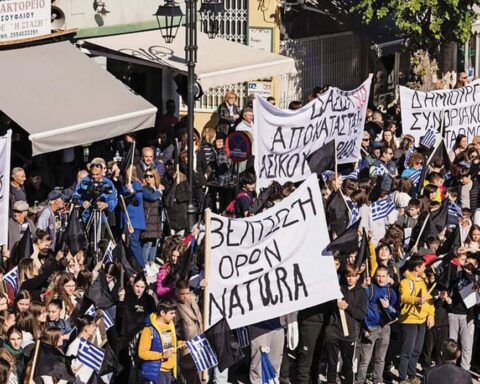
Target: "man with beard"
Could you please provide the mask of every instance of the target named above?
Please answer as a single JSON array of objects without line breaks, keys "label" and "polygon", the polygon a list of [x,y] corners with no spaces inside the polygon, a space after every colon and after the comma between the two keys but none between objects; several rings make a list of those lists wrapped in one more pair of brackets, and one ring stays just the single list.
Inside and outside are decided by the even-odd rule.
[{"label": "man with beard", "polygon": [[49,234],[46,230],[37,229],[35,235],[34,246],[33,244],[34,251],[31,257],[33,260],[34,266],[39,269],[42,267],[49,255],[52,242],[52,240]]}]

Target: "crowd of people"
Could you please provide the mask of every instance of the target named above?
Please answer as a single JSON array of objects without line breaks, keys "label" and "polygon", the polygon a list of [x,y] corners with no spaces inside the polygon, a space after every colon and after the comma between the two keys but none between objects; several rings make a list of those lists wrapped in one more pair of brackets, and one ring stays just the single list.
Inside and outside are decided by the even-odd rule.
[{"label": "crowd of people", "polygon": [[[0,291],[0,384],[29,382],[124,383],[199,383],[203,380],[185,343],[204,332],[202,291],[208,283],[203,278],[203,225],[201,219],[204,209],[239,218],[251,216],[273,206],[295,190],[296,183],[275,183],[256,194],[252,159],[235,166],[224,145],[227,135],[237,130],[252,134],[254,114],[250,98],[242,111],[237,105],[238,97],[230,91],[218,109],[218,127],[194,132],[193,187],[187,181],[188,145],[186,124],[175,116],[175,103],[169,99],[166,112],[157,120],[155,129],[32,158],[26,150],[22,131],[13,132],[8,243],[3,252]],[[353,249],[335,247],[334,258],[344,298],[249,326],[242,344],[244,357],[226,369],[211,369],[209,376],[212,383],[227,383],[240,377],[254,384],[262,383],[262,350],[266,348],[280,383],[317,383],[322,373],[330,384],[340,379],[347,383],[467,383],[473,381],[470,372],[480,368],[480,351],[475,347],[480,327],[478,305],[465,299],[465,287],[478,292],[480,239],[480,136],[469,143],[464,135],[457,135],[454,147],[447,152],[438,133],[435,143],[426,144],[402,133],[400,107],[397,103],[386,112],[368,108],[359,162],[324,171],[319,177],[331,240],[340,239],[353,229],[358,240],[367,241],[367,250],[361,250],[361,242],[356,240]],[[81,356],[86,345],[102,348],[105,353],[97,370]],[[56,363],[49,372],[39,368],[43,344],[54,348]],[[393,207],[380,217],[372,210],[376,203],[387,200]],[[191,201],[196,211],[193,226],[188,206]],[[315,88],[307,103],[327,88]],[[301,109],[302,102],[291,102],[290,109]],[[243,170],[237,181],[234,170],[237,166]]]}]

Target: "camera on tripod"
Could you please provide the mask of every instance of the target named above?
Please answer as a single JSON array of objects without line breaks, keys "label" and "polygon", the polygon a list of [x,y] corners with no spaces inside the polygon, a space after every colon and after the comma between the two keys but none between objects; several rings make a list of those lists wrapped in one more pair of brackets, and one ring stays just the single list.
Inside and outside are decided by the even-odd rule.
[{"label": "camera on tripod", "polygon": [[113,192],[113,188],[109,185],[103,182],[89,181],[85,180],[82,182],[85,187],[83,194],[84,200],[88,200],[92,206],[96,206],[98,202],[105,202],[102,194],[109,194]]}]

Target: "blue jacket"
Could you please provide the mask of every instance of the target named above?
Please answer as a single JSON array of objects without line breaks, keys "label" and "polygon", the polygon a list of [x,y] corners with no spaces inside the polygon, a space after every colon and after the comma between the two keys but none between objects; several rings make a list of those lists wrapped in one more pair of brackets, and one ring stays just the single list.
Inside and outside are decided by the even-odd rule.
[{"label": "blue jacket", "polygon": [[[382,319],[380,307],[381,305],[380,298],[389,298],[389,306],[385,311],[394,319],[398,314],[395,308],[397,301],[397,296],[394,290],[388,284],[382,287],[378,286],[374,281],[372,285],[364,288],[366,293],[368,302],[367,309],[367,314],[364,320],[364,327],[368,330],[382,326]],[[373,296],[372,293],[372,288],[373,290]]]},{"label": "blue jacket", "polygon": [[[134,194],[131,193],[126,186],[122,186],[121,194],[125,197],[125,202],[127,206],[127,211],[132,225],[134,229],[139,230],[146,230],[145,216],[143,204],[143,189],[141,183],[133,179],[132,184],[134,190]],[[122,212],[121,220],[123,228],[126,224],[126,215]]]},{"label": "blue jacket", "polygon": [[[162,364],[162,360],[143,360],[141,367],[141,377],[146,381],[151,381],[158,384],[160,379],[159,375],[161,368]],[[154,313],[145,319],[146,327],[149,327],[152,333],[152,337],[151,342],[150,351],[163,352],[163,346],[160,334],[153,321],[156,316]],[[175,349],[177,345],[176,341],[174,324],[172,323],[173,342],[173,346]],[[176,377],[176,363],[173,372],[173,376]]]},{"label": "blue jacket", "polygon": [[[84,201],[90,201],[96,197],[92,192],[91,186],[94,182],[90,176],[87,176],[79,181],[76,186],[75,190],[72,195],[72,199],[78,199],[80,204],[83,204]],[[105,190],[109,190],[112,192],[106,193],[101,193],[98,200],[108,203],[108,212],[112,212],[115,208],[118,202],[117,193],[113,182],[109,179],[103,176],[102,181],[101,188]],[[82,214],[82,218],[84,222],[87,222],[90,216],[91,212],[91,208],[86,208]]]}]

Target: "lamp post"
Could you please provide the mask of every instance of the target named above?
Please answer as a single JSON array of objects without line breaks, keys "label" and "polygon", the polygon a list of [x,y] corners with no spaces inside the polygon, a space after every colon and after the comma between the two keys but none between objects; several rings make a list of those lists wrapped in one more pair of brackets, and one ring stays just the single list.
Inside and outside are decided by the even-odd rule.
[{"label": "lamp post", "polygon": [[[185,59],[187,67],[187,80],[188,142],[188,179],[190,196],[187,208],[188,224],[190,229],[196,221],[196,209],[193,203],[193,168],[194,146],[193,140],[194,120],[195,85],[196,81],[195,70],[195,65],[197,61],[197,6],[198,0],[185,0],[186,9],[185,22]],[[172,43],[181,24],[184,15],[180,7],[172,0],[165,0],[165,4],[160,6],[155,14],[157,19],[162,36],[166,43]],[[203,26],[207,33],[209,38],[214,38],[218,32],[220,13],[224,11],[223,3],[219,0],[206,0],[201,4],[200,11],[203,17]]]}]

